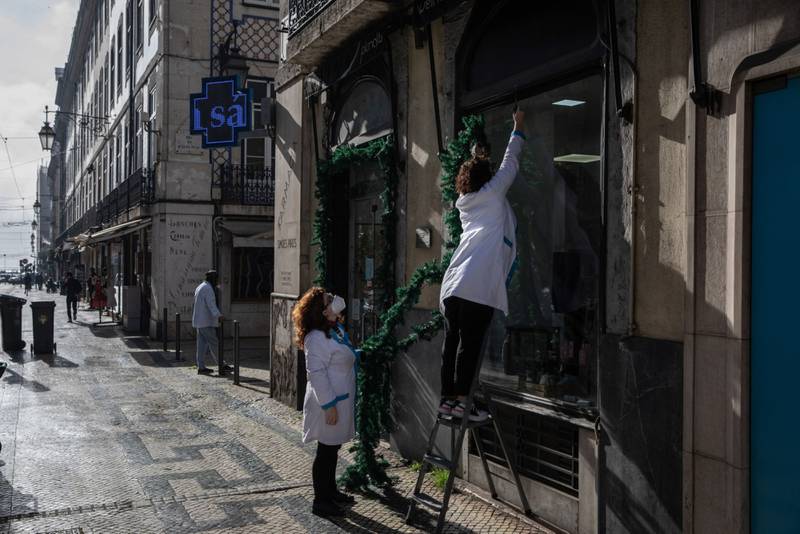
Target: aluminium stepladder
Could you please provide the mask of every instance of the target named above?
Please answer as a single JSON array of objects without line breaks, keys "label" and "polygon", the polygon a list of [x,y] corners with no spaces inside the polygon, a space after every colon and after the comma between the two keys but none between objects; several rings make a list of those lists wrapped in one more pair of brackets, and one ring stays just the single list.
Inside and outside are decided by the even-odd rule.
[{"label": "aluminium stepladder", "polygon": [[[475,430],[484,426],[492,426],[497,437],[505,460],[516,484],[523,512],[526,516],[531,516],[531,510],[518,473],[510,459],[496,420],[489,389],[480,382],[479,377],[488,338],[488,331],[477,364],[470,392],[465,401],[465,417],[461,418],[450,415],[438,414],[430,434],[415,486],[412,493],[405,522],[409,524],[413,517],[416,505],[422,505],[438,513],[436,533],[442,533],[455,479],[454,473],[460,460],[464,439],[468,430],[472,436],[485,473],[489,491],[493,499],[499,500],[481,441]],[[433,497],[422,492],[424,477],[435,466],[449,471],[441,502]],[[437,455],[433,451],[440,426],[447,426],[451,428],[450,459]],[[468,416],[473,405],[476,388],[480,388],[489,411],[488,419],[481,421],[470,421]]]}]

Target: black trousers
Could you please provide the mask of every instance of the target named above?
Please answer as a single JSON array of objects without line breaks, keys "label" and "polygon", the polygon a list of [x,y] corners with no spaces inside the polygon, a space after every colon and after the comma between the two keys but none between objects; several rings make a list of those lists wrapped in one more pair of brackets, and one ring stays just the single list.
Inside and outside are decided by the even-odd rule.
[{"label": "black trousers", "polygon": [[73,318],[77,318],[77,308],[78,296],[67,296],[66,300],[68,319],[72,320]]},{"label": "black trousers", "polygon": [[449,297],[444,301],[445,313],[445,338],[443,344],[441,374],[442,396],[448,398],[468,395],[472,384],[477,362],[480,355],[484,337],[489,326],[494,311],[492,307],[456,297]]},{"label": "black trousers", "polygon": [[328,445],[318,442],[316,453],[312,468],[312,476],[314,491],[314,499],[316,502],[332,500],[332,495],[336,490],[336,485],[335,476],[339,450],[342,445]]}]

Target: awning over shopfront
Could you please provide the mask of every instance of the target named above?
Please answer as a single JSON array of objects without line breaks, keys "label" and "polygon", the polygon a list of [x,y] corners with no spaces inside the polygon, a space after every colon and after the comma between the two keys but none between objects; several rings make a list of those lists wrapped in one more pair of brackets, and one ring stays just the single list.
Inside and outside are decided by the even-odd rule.
[{"label": "awning over shopfront", "polygon": [[269,220],[234,220],[222,218],[218,220],[218,225],[226,230],[235,236],[251,236],[267,232],[272,232],[274,227],[273,221]]},{"label": "awning over shopfront", "polygon": [[152,222],[151,218],[147,217],[130,221],[106,228],[90,235],[86,243],[89,245],[95,244],[118,238],[125,235],[139,230],[148,227]]},{"label": "awning over shopfront", "polygon": [[236,220],[220,219],[218,225],[233,235],[233,247],[270,247],[274,246],[274,225],[273,221],[261,220]]},{"label": "awning over shopfront", "polygon": [[234,236],[233,241],[233,246],[237,248],[248,247],[274,247],[274,234],[272,230],[270,231],[247,237]]},{"label": "awning over shopfront", "polygon": [[66,239],[64,243],[64,250],[71,250],[76,249],[81,253],[85,247],[90,236],[86,233],[82,233],[75,236]]}]

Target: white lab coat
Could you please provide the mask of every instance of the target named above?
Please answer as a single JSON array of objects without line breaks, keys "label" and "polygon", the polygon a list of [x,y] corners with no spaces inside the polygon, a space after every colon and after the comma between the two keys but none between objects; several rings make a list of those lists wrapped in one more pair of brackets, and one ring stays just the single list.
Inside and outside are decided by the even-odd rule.
[{"label": "white lab coat", "polygon": [[[355,377],[355,368],[356,356],[353,350],[346,344],[338,342],[333,338],[328,338],[321,330],[313,330],[305,336],[304,348],[308,381],[303,406],[303,434],[302,441],[306,443],[316,440],[327,445],[339,445],[352,440],[355,434],[354,413],[354,406],[356,390]],[[336,406],[338,418],[336,425],[326,425],[323,407]]]},{"label": "white lab coat", "polygon": [[444,300],[452,295],[500,310],[508,314],[507,283],[512,275],[516,260],[516,219],[505,195],[516,177],[519,167],[518,157],[521,150],[524,138],[515,132],[510,138],[500,167],[497,172],[479,191],[460,195],[456,203],[463,229],[459,245],[454,253],[449,266],[443,278],[440,294],[440,310],[444,313]]}]

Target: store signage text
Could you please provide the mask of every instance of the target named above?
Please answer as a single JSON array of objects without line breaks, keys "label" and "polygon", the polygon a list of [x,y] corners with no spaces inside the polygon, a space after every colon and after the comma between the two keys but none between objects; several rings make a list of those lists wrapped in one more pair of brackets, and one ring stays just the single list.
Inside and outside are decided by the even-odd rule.
[{"label": "store signage text", "polygon": [[238,134],[251,129],[251,117],[252,95],[250,89],[238,89],[236,76],[203,78],[202,83],[202,92],[190,95],[191,134],[202,135],[202,142],[203,148],[210,148],[234,146],[238,144]]},{"label": "store signage text", "polygon": [[448,4],[453,4],[452,0],[417,0],[414,7],[417,20],[417,24],[422,25],[428,24],[440,17],[446,12],[449,6]]}]

